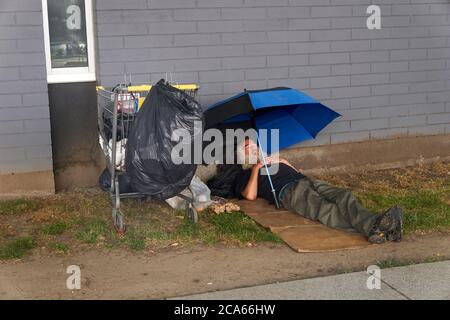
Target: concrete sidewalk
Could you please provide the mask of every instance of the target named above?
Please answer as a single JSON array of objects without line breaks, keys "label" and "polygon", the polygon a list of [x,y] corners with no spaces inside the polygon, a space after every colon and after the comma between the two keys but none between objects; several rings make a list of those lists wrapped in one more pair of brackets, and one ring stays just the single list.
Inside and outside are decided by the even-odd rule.
[{"label": "concrete sidewalk", "polygon": [[223,299],[227,300],[242,299],[256,300],[273,299],[384,299],[397,299],[401,300],[408,299],[418,300],[429,299],[450,300],[450,260],[441,262],[430,263],[385,269],[380,270],[381,289],[367,289],[367,280],[370,275],[365,272],[358,272],[325,277],[279,283],[200,294],[175,298],[173,299]]}]

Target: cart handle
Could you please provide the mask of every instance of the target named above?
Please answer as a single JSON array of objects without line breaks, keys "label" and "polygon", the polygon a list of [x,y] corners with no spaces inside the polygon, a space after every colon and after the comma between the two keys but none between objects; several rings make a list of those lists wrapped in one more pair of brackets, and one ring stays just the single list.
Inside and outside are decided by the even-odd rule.
[{"label": "cart handle", "polygon": [[[135,92],[150,91],[152,85],[137,85],[133,86],[128,86],[128,92]],[[178,85],[171,85],[174,87],[181,90],[198,90],[199,88],[200,87],[196,84],[182,84]]]}]

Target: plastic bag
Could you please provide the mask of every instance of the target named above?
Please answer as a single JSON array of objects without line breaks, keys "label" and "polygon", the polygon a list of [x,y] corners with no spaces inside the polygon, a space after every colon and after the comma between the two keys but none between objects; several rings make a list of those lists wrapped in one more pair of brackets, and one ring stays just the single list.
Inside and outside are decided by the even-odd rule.
[{"label": "plastic bag", "polygon": [[[212,202],[210,197],[211,193],[207,185],[200,180],[197,176],[194,176],[189,186],[192,192],[186,189],[181,192],[179,192],[189,198],[193,198],[193,204],[196,209],[200,211],[204,209],[209,206]],[[172,208],[177,209],[185,209],[187,206],[187,201],[180,197],[176,196],[165,200]]]},{"label": "plastic bag", "polygon": [[164,83],[161,79],[157,84],[153,86],[146,98],[135,119],[128,138],[126,153],[126,170],[130,177],[132,186],[139,192],[147,194],[156,199],[163,200],[170,198],[182,191],[190,184],[197,168],[197,164],[175,164],[171,157],[172,149],[180,142],[172,140],[172,133],[178,129],[185,129],[191,135],[191,144],[194,144],[194,131],[195,121],[203,122],[202,108],[193,98],[184,92]]},{"label": "plastic bag", "polygon": [[[129,176],[125,173],[118,175],[119,183],[119,193],[121,194],[134,192],[134,191],[131,185]],[[106,192],[110,191],[111,185],[111,175],[108,169],[106,167],[99,177],[99,184],[101,189]]]},{"label": "plastic bag", "polygon": [[[125,148],[127,141],[127,139],[123,139],[120,141],[116,142],[116,148],[115,167],[116,169],[122,171],[125,169]],[[104,147],[104,141],[103,137],[99,134],[99,143],[101,148],[104,149],[108,149],[104,151],[104,152],[108,154],[109,158],[112,159],[112,140],[109,140],[108,148]]]},{"label": "plastic bag", "polygon": [[217,165],[217,174],[209,180],[207,181],[207,185],[210,189],[213,196],[217,196],[225,198],[232,198],[240,196],[235,194],[236,184],[236,179],[239,175],[243,173],[242,165],[237,164],[232,165]]}]

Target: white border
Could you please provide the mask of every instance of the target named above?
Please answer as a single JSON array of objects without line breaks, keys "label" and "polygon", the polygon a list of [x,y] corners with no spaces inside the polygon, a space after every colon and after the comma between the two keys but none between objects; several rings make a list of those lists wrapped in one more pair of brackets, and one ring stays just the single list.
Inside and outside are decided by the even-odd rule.
[{"label": "white border", "polygon": [[93,9],[92,0],[85,0],[86,31],[87,37],[88,67],[58,68],[52,68],[51,63],[51,57],[48,14],[47,5],[47,0],[42,0],[43,25],[44,33],[44,39],[47,75],[47,83],[64,83],[77,82],[94,81],[96,80],[95,59],[95,43],[94,38],[93,15]]}]

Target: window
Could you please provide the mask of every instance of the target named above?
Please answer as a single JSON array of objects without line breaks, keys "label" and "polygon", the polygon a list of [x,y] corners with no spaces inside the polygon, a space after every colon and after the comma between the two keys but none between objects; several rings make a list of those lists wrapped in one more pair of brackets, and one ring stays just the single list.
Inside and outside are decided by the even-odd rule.
[{"label": "window", "polygon": [[52,83],[95,81],[95,64],[93,24],[92,0],[42,0],[43,14],[44,37],[47,69],[47,82]]}]

